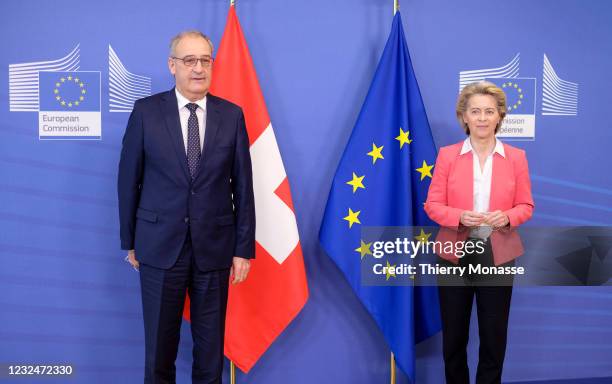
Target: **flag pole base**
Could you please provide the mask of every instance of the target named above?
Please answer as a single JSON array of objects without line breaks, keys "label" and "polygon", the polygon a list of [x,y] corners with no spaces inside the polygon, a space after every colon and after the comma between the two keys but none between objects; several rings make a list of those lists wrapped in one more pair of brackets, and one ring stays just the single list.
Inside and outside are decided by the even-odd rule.
[{"label": "flag pole base", "polygon": [[392,384],[396,384],[396,367],[395,360],[393,352],[391,352],[390,361],[390,383]]}]

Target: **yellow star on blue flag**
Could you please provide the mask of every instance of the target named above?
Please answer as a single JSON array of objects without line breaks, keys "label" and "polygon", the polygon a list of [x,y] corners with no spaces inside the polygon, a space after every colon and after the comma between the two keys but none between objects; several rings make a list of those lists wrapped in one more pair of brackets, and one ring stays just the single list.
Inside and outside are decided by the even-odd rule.
[{"label": "yellow star on blue flag", "polygon": [[372,164],[375,164],[378,159],[384,159],[382,152],[383,146],[378,147],[375,143],[372,143],[372,149],[371,151],[367,153],[367,155],[372,157]]},{"label": "yellow star on blue flag", "polygon": [[405,131],[405,133],[401,127],[400,128],[400,133],[395,139],[399,141],[400,145],[400,149],[403,148],[404,144],[410,144],[412,141],[409,137],[410,132],[409,131]]},{"label": "yellow star on blue flag", "polygon": [[361,176],[358,176],[353,172],[351,180],[346,182],[346,184],[351,185],[353,188],[353,193],[354,193],[360,188],[365,189],[363,182],[364,177],[365,179],[365,175]]}]

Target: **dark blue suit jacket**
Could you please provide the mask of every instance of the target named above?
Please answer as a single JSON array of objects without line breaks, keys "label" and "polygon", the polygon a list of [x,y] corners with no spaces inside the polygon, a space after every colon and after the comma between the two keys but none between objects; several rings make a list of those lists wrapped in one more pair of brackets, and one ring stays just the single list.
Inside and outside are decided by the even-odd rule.
[{"label": "dark blue suit jacket", "polygon": [[249,145],[242,108],[211,94],[207,95],[206,127],[202,157],[198,173],[192,183],[189,173],[175,91],[175,89],[136,101],[124,135],[118,177],[118,188],[121,249],[135,249],[138,262],[165,269],[172,267],[176,261],[189,231],[191,235],[194,255],[198,268],[204,271],[231,267],[233,257],[254,258],[255,215],[252,174]]}]

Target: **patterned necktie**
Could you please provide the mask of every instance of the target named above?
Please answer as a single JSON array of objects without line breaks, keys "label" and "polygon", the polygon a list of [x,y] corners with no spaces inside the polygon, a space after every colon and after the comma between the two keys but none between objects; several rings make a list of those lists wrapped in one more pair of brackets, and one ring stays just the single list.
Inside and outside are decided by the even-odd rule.
[{"label": "patterned necktie", "polygon": [[185,106],[190,110],[190,115],[188,121],[188,132],[187,155],[189,169],[192,181],[194,179],[199,166],[201,156],[200,143],[199,126],[196,112],[198,105],[194,103],[190,103]]}]

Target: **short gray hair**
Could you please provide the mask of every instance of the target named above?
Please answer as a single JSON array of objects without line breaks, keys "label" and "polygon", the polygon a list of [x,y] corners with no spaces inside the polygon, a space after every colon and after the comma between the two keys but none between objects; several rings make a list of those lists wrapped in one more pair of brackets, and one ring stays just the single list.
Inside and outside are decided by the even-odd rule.
[{"label": "short gray hair", "polygon": [[171,39],[170,46],[170,56],[174,57],[176,48],[181,39],[188,36],[193,37],[198,37],[202,38],[208,42],[211,48],[211,55],[214,50],[214,46],[211,39],[200,31],[198,30],[187,30],[179,33]]}]

